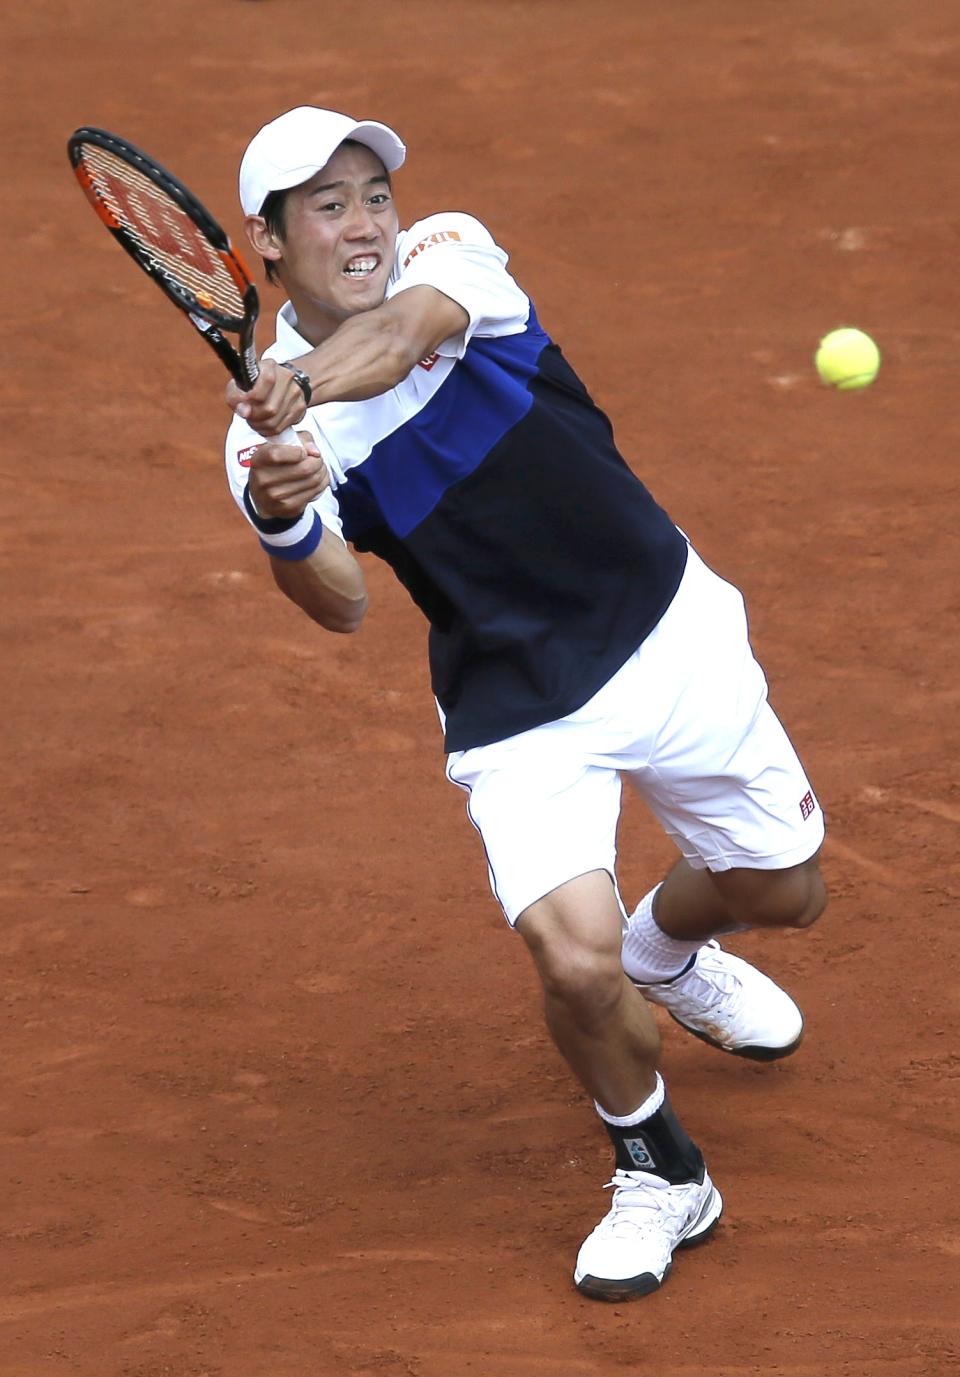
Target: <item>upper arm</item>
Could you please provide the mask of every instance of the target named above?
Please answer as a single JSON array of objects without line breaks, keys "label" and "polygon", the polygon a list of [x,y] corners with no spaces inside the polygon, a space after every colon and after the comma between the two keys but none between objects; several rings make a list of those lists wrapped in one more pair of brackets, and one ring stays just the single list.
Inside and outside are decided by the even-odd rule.
[{"label": "upper arm", "polygon": [[401,236],[398,246],[398,274],[388,291],[388,305],[419,293],[423,287],[430,287],[462,309],[457,330],[435,340],[420,358],[436,350],[445,356],[461,357],[473,335],[496,337],[523,332],[528,323],[531,303],[507,269],[508,257],[481,222],[462,212],[442,212],[419,221]]},{"label": "upper arm", "polygon": [[409,347],[411,366],[434,353],[444,341],[463,337],[471,320],[466,309],[443,291],[431,285],[417,285],[390,298],[380,309],[382,323],[394,325],[399,335]]}]

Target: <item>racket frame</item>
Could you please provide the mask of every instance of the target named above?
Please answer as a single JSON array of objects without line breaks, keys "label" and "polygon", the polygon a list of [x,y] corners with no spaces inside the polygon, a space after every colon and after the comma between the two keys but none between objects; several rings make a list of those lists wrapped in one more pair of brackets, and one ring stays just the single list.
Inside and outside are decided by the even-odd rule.
[{"label": "racket frame", "polygon": [[[79,183],[103,223],[123,249],[187,317],[243,390],[250,390],[259,373],[254,337],[260,302],[251,274],[220,225],[186,186],[148,155],[123,138],[91,125],[77,129],[67,142],[68,155]],[[231,316],[204,302],[168,272],[164,265],[132,236],[96,190],[95,182],[83,161],[83,148],[91,144],[120,159],[159,188],[199,230],[237,287],[242,302],[243,316]],[[227,339],[225,331],[238,335],[237,348]]]}]

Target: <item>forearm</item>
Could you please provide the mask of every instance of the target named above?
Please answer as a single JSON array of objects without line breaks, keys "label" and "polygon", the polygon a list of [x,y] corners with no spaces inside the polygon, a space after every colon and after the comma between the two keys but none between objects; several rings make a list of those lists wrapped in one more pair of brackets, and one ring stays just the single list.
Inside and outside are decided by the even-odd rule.
[{"label": "forearm", "polygon": [[413,351],[409,340],[389,313],[382,308],[344,321],[328,340],[307,355],[295,361],[298,365],[311,379],[313,404],[331,401],[360,401],[380,395],[395,387],[411,370],[423,355]]},{"label": "forearm", "polygon": [[462,307],[430,286],[409,289],[375,309],[347,319],[313,352],[294,361],[311,379],[314,404],[332,401],[359,401],[380,395],[399,384],[421,360],[430,355],[443,341],[467,328],[468,316]]},{"label": "forearm", "polygon": [[[332,333],[308,353],[290,361],[310,379],[312,405],[341,401],[363,401],[386,393],[406,378],[419,362],[430,356],[444,341],[463,334],[470,324],[467,310],[432,286],[416,285],[375,308],[342,321]],[[289,425],[299,423],[304,413],[304,395],[290,371],[267,359],[253,388],[243,391],[232,380],[227,389],[227,404],[262,436],[277,436]]]},{"label": "forearm", "polygon": [[367,596],[362,570],[343,541],[327,529],[315,551],[305,559],[293,561],[270,556],[271,571],[278,588],[313,620],[332,632],[349,633],[359,629],[367,608]]}]

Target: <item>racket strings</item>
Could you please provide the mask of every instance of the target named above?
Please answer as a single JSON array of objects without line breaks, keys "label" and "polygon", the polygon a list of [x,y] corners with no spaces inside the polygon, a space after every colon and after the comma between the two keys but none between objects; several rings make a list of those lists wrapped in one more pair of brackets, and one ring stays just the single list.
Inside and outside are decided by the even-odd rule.
[{"label": "racket strings", "polygon": [[88,143],[82,148],[82,164],[87,175],[87,184],[100,203],[100,213],[107,212],[107,224],[112,219],[173,283],[193,296],[201,307],[229,318],[240,328],[244,314],[243,294],[220,254],[209,242],[201,230],[163,189],[128,163],[100,146]]}]

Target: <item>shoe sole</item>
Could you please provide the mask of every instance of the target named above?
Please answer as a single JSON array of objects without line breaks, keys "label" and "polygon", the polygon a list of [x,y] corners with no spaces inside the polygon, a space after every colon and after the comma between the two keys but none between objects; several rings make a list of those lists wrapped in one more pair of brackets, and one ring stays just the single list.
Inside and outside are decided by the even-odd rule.
[{"label": "shoe sole", "polygon": [[668,1010],[672,1019],[687,1032],[708,1045],[728,1054],[759,1062],[769,1062],[784,1058],[795,1052],[802,1042],[804,1033],[803,1025],[795,1041],[782,1047],[773,1047],[761,1045],[749,1045],[733,1048],[728,1047],[701,1031],[687,1024],[673,1013]]},{"label": "shoe sole", "polygon": [[[649,1272],[625,1279],[614,1279],[600,1278],[587,1274],[578,1280],[574,1275],[574,1283],[579,1291],[590,1298],[614,1302],[627,1300],[644,1296],[659,1290],[670,1274],[672,1267],[672,1258],[661,1277]],[[687,1233],[676,1245],[674,1251],[692,1248],[707,1240],[720,1220],[723,1208],[722,1198],[715,1185],[698,1218]]]}]

